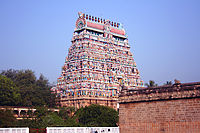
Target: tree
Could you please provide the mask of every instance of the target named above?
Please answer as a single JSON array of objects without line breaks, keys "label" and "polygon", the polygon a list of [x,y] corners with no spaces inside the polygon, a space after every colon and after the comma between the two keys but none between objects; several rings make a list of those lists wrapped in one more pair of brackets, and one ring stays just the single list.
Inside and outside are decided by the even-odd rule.
[{"label": "tree", "polygon": [[18,105],[21,101],[19,100],[21,100],[21,96],[19,90],[20,89],[16,87],[12,80],[2,75],[0,75],[0,105],[3,106],[14,106]]},{"label": "tree", "polygon": [[154,82],[156,81],[150,80],[149,79],[149,83],[145,83],[146,86],[149,87],[154,87],[159,86]]},{"label": "tree", "polygon": [[84,108],[80,108],[75,114],[76,117],[79,122],[80,126],[84,126],[97,127],[104,127],[117,126],[118,118],[118,112],[112,108],[105,106],[97,105],[93,104],[89,106]]},{"label": "tree", "polygon": [[165,81],[167,82],[163,84],[165,85],[172,85],[173,84],[172,81]]},{"label": "tree", "polygon": [[40,125],[44,126],[43,127],[43,128],[50,127],[60,126],[64,126],[64,120],[54,112],[52,112],[48,114],[41,119],[41,121]]},{"label": "tree", "polygon": [[61,107],[59,110],[58,116],[59,115],[62,119],[66,120],[71,117],[73,117],[73,113],[75,112],[75,107]]},{"label": "tree", "polygon": [[1,75],[7,76],[6,77],[11,79],[16,85],[17,86],[20,88],[24,88],[24,87],[26,88],[28,86],[32,86],[36,81],[36,77],[33,71],[28,69],[26,70],[20,70],[8,69],[10,70],[6,70],[2,71]]},{"label": "tree", "polygon": [[34,128],[38,127],[36,122],[35,121],[30,119],[24,119],[26,118],[19,120],[17,120],[15,127],[25,127]]},{"label": "tree", "polygon": [[11,111],[9,110],[3,111],[5,110],[0,110],[0,127],[5,127],[3,128],[11,127],[15,126],[16,119]]},{"label": "tree", "polygon": [[17,122],[16,126],[18,127],[22,127],[37,128],[44,128],[52,126],[65,126],[65,123],[63,119],[56,113],[48,110],[48,108],[44,107],[37,107],[35,112],[34,113],[35,118],[31,120],[29,119],[25,119],[17,121]]},{"label": "tree", "polygon": [[[35,86],[36,78],[33,71],[29,70],[16,70],[10,69],[6,71],[4,71],[0,74],[7,76],[6,77],[11,79],[14,83],[19,89],[21,96],[22,98],[23,96],[23,102],[20,103],[21,106],[33,106],[34,95],[33,96]],[[38,98],[39,100],[41,99],[39,98]],[[35,93],[36,95],[36,92]]]},{"label": "tree", "polygon": [[38,80],[36,82],[37,86],[37,90],[40,91],[40,95],[41,95],[44,101],[48,107],[55,107],[56,105],[55,98],[56,100],[56,95],[53,93],[52,93],[50,89],[52,88],[52,85],[51,87],[47,78],[45,78],[41,73],[40,76]]},{"label": "tree", "polygon": [[59,114],[58,114],[61,118],[65,120],[69,118],[69,113],[68,108],[64,107],[61,107],[59,111]]},{"label": "tree", "polygon": [[64,126],[71,127],[76,127],[80,125],[76,122],[76,118],[74,116],[73,118],[74,111],[75,113],[75,108],[73,107],[61,107],[59,110],[58,116],[59,115],[64,121]]},{"label": "tree", "polygon": [[7,70],[3,70],[1,73],[1,75],[3,75],[7,77],[8,78],[10,78],[14,83],[18,72],[18,70],[9,69]]},{"label": "tree", "polygon": [[16,70],[10,69],[6,71],[2,71],[1,75],[3,75],[7,77],[8,78],[10,78],[19,90],[21,97],[23,97],[23,99],[21,103],[18,103],[22,106],[27,106],[31,107],[36,106],[43,106],[45,105],[49,107],[55,107],[56,103],[55,102],[55,98],[56,98],[55,94],[51,93],[51,89],[50,91],[51,86],[49,84],[48,79],[47,79],[41,74],[38,80],[32,70]]},{"label": "tree", "polygon": [[72,117],[69,117],[68,119],[64,121],[64,126],[69,127],[79,127],[80,125],[81,124],[77,123],[76,119]]}]

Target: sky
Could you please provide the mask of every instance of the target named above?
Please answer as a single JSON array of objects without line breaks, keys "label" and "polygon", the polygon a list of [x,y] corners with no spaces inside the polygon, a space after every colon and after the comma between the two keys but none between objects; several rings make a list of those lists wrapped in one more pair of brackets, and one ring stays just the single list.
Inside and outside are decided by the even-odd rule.
[{"label": "sky", "polygon": [[50,83],[56,83],[57,79],[61,73],[61,68],[64,64],[65,58],[68,53],[68,48],[70,47],[72,37],[79,11],[98,17],[104,18],[113,21],[122,23],[126,31],[134,58],[137,64],[142,79],[145,83],[151,80],[153,80],[160,85],[172,80],[177,79],[184,83],[187,82],[195,82],[200,81],[200,7],[200,0],[99,0],[40,0],[0,0],[0,70],[15,69],[32,69],[38,77],[42,73],[45,77],[49,79]]}]

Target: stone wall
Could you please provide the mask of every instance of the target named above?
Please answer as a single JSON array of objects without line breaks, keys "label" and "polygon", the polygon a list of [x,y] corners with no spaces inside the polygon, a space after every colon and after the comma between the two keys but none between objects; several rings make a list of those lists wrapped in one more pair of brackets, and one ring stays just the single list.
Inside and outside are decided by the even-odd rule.
[{"label": "stone wall", "polygon": [[123,90],[120,96],[120,100],[119,101],[120,105],[119,110],[119,117],[120,133],[131,133],[138,132],[145,133],[143,132],[152,133],[159,132],[166,133],[191,133],[189,132],[195,133],[200,132],[200,82],[195,83],[181,84],[176,84],[169,86],[162,86],[154,88],[147,88],[135,90]]}]

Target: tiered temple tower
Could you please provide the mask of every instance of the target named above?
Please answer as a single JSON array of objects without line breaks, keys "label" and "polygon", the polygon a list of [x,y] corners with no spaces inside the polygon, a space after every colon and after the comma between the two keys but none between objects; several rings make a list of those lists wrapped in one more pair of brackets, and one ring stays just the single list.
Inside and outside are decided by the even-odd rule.
[{"label": "tiered temple tower", "polygon": [[143,87],[143,82],[140,78],[138,69],[136,67],[136,63],[134,62],[133,55],[130,51],[130,47],[125,31],[120,23],[113,22],[100,18],[92,16],[79,12],[79,17],[76,22],[76,27],[74,31],[73,37],[71,41],[72,43],[65,61],[65,63],[62,69],[62,73],[57,82],[57,87],[54,88],[57,93],[59,97],[59,104],[62,106],[75,106],[75,108],[78,108],[90,105],[91,104],[98,104],[112,107],[117,109],[117,105],[118,95],[123,86],[129,88],[127,89],[139,88]]}]

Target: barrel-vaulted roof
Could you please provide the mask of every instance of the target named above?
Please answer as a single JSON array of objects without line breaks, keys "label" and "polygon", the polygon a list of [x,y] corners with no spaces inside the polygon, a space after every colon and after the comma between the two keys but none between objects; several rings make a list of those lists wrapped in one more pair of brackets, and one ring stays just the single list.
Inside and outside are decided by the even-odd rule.
[{"label": "barrel-vaulted roof", "polygon": [[102,32],[102,33],[106,31],[109,31],[111,34],[122,37],[125,37],[126,34],[124,29],[121,23],[119,23],[108,20],[93,16],[79,12],[79,17],[76,22],[76,26],[75,31],[80,30],[84,28],[91,30],[93,30],[98,32]]}]

